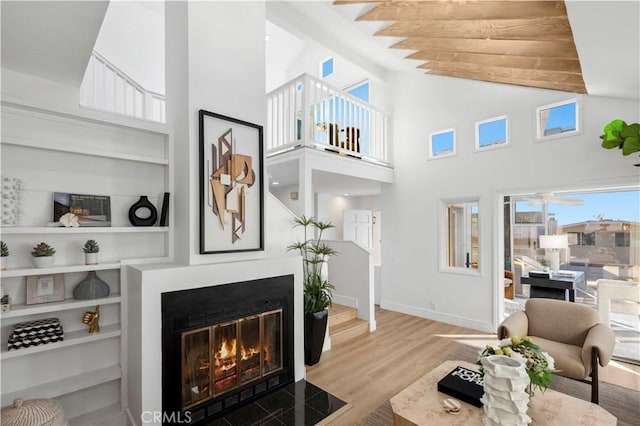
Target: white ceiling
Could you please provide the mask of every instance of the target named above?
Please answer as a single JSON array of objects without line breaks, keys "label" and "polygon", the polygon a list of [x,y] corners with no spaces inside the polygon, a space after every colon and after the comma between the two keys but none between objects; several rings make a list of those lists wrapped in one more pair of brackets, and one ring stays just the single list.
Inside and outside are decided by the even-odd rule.
[{"label": "white ceiling", "polygon": [[[313,187],[314,192],[318,193],[342,196],[346,194],[350,196],[367,196],[380,194],[381,190],[381,184],[375,181],[344,175],[314,170],[312,175]],[[268,167],[266,173],[270,188],[281,187],[285,187],[298,184],[298,163],[295,159],[294,160]],[[273,182],[279,182],[275,187]]]},{"label": "white ceiling", "polygon": [[109,1],[10,1],[2,0],[0,4],[1,10],[2,50],[1,55],[2,67],[8,69],[56,81],[79,88],[108,6]]}]

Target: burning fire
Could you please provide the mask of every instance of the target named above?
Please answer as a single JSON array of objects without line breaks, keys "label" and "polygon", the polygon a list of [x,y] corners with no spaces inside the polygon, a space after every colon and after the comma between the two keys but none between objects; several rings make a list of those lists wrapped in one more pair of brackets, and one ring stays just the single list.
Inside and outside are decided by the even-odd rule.
[{"label": "burning fire", "polygon": [[235,368],[236,362],[235,363],[236,351],[236,339],[223,339],[221,343],[221,347],[215,354],[215,362],[216,370],[220,369],[220,372],[224,372]]}]

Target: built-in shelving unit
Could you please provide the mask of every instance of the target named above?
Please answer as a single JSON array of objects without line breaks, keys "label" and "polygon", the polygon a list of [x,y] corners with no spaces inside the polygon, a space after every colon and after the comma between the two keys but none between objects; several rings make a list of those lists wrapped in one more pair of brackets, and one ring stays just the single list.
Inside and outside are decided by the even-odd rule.
[{"label": "built-in shelving unit", "polygon": [[105,298],[84,300],[72,299],[67,299],[60,302],[56,302],[32,305],[20,304],[11,306],[11,311],[0,313],[0,319],[4,319],[18,317],[34,315],[38,314],[89,307],[97,305],[104,305],[120,303],[122,299],[120,294],[112,294]]},{"label": "built-in shelving unit", "polygon": [[82,374],[69,377],[62,380],[40,384],[37,386],[24,388],[8,394],[3,395],[3,399],[12,400],[19,397],[24,399],[41,398],[55,398],[69,393],[78,391],[86,388],[115,380],[120,379],[122,375],[120,365],[115,365]]},{"label": "built-in shelving unit", "polygon": [[25,276],[36,275],[42,275],[62,273],[66,273],[91,271],[119,269],[121,266],[120,262],[112,262],[110,263],[104,263],[92,265],[76,265],[54,266],[43,268],[23,267],[25,268],[13,268],[0,272],[0,277],[5,278]]},{"label": "built-in shelving unit", "polygon": [[86,329],[67,333],[66,332],[63,341],[26,348],[9,351],[6,350],[6,342],[3,342],[2,349],[0,353],[0,360],[4,361],[8,359],[15,358],[42,352],[50,351],[66,347],[78,345],[90,342],[108,339],[121,336],[120,324],[101,327],[101,331],[93,334],[89,334]]},{"label": "built-in shelving unit", "polygon": [[[126,335],[127,313],[125,264],[143,263],[148,259],[171,259],[173,231],[170,226],[133,227],[129,225],[127,214],[129,208],[143,195],[148,195],[160,214],[162,193],[173,191],[171,139],[164,125],[91,111],[74,110],[5,97],[2,101],[2,175],[23,179],[23,214],[20,226],[1,227],[2,240],[8,244],[10,252],[8,269],[0,272],[3,290],[12,298],[11,310],[0,314],[3,339],[0,343],[0,359],[2,363],[2,402],[4,406],[16,398],[56,398],[71,415],[69,425],[124,424],[123,410],[126,405]],[[53,192],[108,195],[111,201],[111,227],[76,227],[45,226],[52,221]],[[7,347],[8,336],[15,324],[48,316],[59,317],[65,331],[63,341],[9,351]],[[64,274],[66,300],[56,302],[25,305],[26,277]],[[86,300],[69,298],[74,285],[88,271],[104,271],[99,275],[111,288],[111,294],[105,298]],[[45,241],[56,248],[56,265],[45,268],[33,268],[29,249],[39,241]],[[88,237],[100,243],[100,256],[107,261],[92,265],[82,265],[82,246]],[[83,309],[91,309],[97,305],[101,305],[101,331],[90,335],[82,320]],[[38,374],[33,367],[34,362],[50,366],[66,365],[47,374]],[[169,206],[170,224],[173,209]]]},{"label": "built-in shelving unit", "polygon": [[32,234],[94,234],[117,233],[162,233],[170,231],[168,227],[136,227],[131,226],[127,227],[78,227],[74,228],[58,227],[1,227],[1,233],[5,235]]}]

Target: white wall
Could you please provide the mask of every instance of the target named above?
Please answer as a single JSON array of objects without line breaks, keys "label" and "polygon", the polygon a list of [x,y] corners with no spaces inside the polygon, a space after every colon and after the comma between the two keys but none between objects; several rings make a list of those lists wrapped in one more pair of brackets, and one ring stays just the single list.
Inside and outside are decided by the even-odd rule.
[{"label": "white wall", "polygon": [[[511,191],[592,188],[638,183],[638,168],[631,166],[638,158],[624,157],[617,151],[601,149],[599,135],[604,124],[618,117],[634,122],[640,113],[637,103],[612,99],[581,96],[583,131],[578,135],[542,142],[535,142],[534,110],[536,106],[577,97],[573,94],[449,78],[395,74],[389,83],[395,94],[393,143],[394,147],[395,185],[383,185],[381,203],[383,216],[382,231],[384,236],[382,307],[489,331],[495,331],[497,294],[497,277],[501,251],[498,239],[500,207],[499,194]],[[462,275],[439,272],[438,263],[440,200],[454,197],[479,197],[481,276]],[[508,113],[511,143],[509,147],[478,153],[474,152],[474,121],[492,117]],[[430,132],[449,127],[457,128],[458,156],[427,161],[428,137]]]},{"label": "white wall", "polygon": [[[176,188],[182,188],[184,192],[176,195],[176,217],[180,216],[182,220],[176,233],[176,254],[184,253],[187,258],[181,260],[193,264],[242,260],[265,256],[264,252],[249,252],[233,254],[199,255],[199,156],[198,111],[202,109],[264,126],[266,121],[265,68],[265,2],[166,2],[167,44],[166,56],[172,58],[167,65],[167,123],[174,129],[177,148],[175,152],[176,168]],[[265,239],[269,237],[265,228]]]},{"label": "white wall", "polygon": [[165,93],[165,72],[164,19],[163,10],[164,2],[156,1],[141,2],[133,1],[112,1],[109,5],[97,40],[94,49],[143,87],[144,89],[163,94]]},{"label": "white wall", "polygon": [[298,185],[275,186],[271,185],[269,190],[278,200],[292,212],[296,215],[300,215],[301,211],[299,199],[292,200],[291,195],[292,192],[299,192],[299,188]]}]

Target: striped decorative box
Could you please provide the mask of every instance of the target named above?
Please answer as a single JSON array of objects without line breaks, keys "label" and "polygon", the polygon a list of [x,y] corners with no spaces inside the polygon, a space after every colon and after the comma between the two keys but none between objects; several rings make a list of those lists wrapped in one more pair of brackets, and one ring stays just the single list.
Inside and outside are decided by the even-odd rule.
[{"label": "striped decorative box", "polygon": [[51,343],[65,340],[62,327],[58,318],[50,318],[39,320],[26,322],[15,324],[13,331],[8,340],[8,351]]}]

